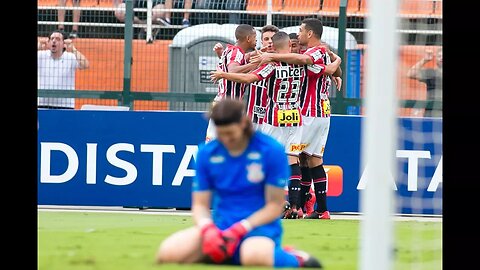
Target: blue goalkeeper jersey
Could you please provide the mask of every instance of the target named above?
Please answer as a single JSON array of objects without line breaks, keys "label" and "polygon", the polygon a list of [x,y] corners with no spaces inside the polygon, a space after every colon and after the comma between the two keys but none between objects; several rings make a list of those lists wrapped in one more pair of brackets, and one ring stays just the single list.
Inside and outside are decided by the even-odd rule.
[{"label": "blue goalkeeper jersey", "polygon": [[[193,192],[210,190],[213,194],[212,205],[212,212],[214,223],[222,230],[243,219],[265,206],[265,186],[270,185],[283,189],[290,175],[290,169],[284,147],[271,137],[260,132],[254,132],[246,149],[240,156],[235,157],[231,156],[228,151],[218,140],[214,140],[200,147],[196,158],[196,175],[193,181]],[[282,234],[281,222],[280,217],[270,223],[253,229],[247,236],[259,235],[274,238]]]}]

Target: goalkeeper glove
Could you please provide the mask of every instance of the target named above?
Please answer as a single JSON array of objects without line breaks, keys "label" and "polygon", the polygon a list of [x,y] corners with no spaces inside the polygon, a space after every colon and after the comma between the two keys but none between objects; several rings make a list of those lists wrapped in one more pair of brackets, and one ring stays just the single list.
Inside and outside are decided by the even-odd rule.
[{"label": "goalkeeper glove", "polygon": [[222,237],[220,229],[216,225],[212,223],[208,223],[201,228],[202,248],[202,252],[206,255],[215,263],[221,263],[227,259],[226,246],[225,240]]},{"label": "goalkeeper glove", "polygon": [[251,225],[246,220],[242,220],[242,221],[236,223],[224,231],[222,232],[222,236],[226,243],[226,249],[227,255],[231,257],[234,253],[241,240],[251,229]]}]

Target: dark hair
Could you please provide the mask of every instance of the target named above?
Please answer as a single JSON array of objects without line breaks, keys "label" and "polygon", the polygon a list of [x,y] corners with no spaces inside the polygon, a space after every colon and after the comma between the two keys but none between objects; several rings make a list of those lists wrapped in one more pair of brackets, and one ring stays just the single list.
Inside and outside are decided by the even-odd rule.
[{"label": "dark hair", "polygon": [[255,28],[253,26],[246,24],[241,24],[236,28],[235,33],[235,35],[236,39],[241,41],[246,39],[247,37],[247,36],[251,35],[254,30],[255,32]]},{"label": "dark hair", "polygon": [[60,33],[62,36],[63,40],[67,39],[68,38],[66,34],[63,30],[58,29],[53,31],[49,34],[49,39],[50,39],[52,34],[56,33]]},{"label": "dark hair", "polygon": [[[242,101],[226,98],[228,99],[222,100],[215,104],[211,110],[210,117],[216,126],[221,126],[228,125],[236,123],[240,123],[242,120],[246,118],[246,112],[244,103]],[[248,120],[248,124],[246,128],[245,132],[247,136],[251,136],[253,133],[253,126],[250,120]]]},{"label": "dark hair", "polygon": [[274,46],[277,47],[282,47],[286,41],[287,43],[289,39],[290,39],[288,34],[286,32],[280,31],[276,33],[272,36],[272,41]]},{"label": "dark hair", "polygon": [[305,24],[305,29],[308,30],[312,30],[315,36],[319,39],[321,39],[323,32],[323,25],[321,21],[319,19],[315,18],[307,18],[302,21],[302,24]]},{"label": "dark hair", "polygon": [[290,39],[298,39],[298,34],[296,33],[290,33],[289,36]]},{"label": "dark hair", "polygon": [[276,33],[279,32],[279,28],[273,25],[268,25],[264,26],[261,30],[262,37],[265,32],[272,32]]},{"label": "dark hair", "polygon": [[[67,36],[66,33],[62,30],[58,29],[53,31],[52,31],[49,36],[48,39],[49,37],[49,41],[50,39],[52,34],[56,33],[60,33],[62,36],[64,42],[66,38],[67,40]],[[63,49],[63,52],[67,51],[66,50],[65,46]]]}]

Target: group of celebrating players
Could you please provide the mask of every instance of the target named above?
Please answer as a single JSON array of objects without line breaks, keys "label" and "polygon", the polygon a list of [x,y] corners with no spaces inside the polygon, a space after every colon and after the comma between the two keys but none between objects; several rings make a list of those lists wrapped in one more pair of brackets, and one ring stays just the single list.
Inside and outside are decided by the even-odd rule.
[{"label": "group of celebrating players", "polygon": [[[220,59],[218,70],[211,72],[211,79],[218,84],[218,92],[211,110],[206,142],[199,147],[196,159],[196,174],[192,184],[192,214],[194,226],[177,232],[164,239],[160,245],[156,259],[158,263],[206,263],[257,266],[307,268],[322,268],[320,260],[311,254],[296,248],[282,245],[283,228],[280,216],[291,219],[304,218],[319,219],[330,219],[326,204],[327,180],[322,158],[330,124],[330,110],[328,91],[333,79],[338,85],[341,72],[340,66],[341,59],[320,42],[324,26],[318,19],[305,19],[302,23],[298,35],[289,35],[274,26],[265,26],[262,30],[262,49],[256,50],[256,31],[251,25],[239,25],[235,32],[237,43],[224,47],[217,43],[214,48]],[[313,181],[317,208],[310,213],[304,206]],[[285,210],[285,187],[288,183],[288,206]],[[249,93],[247,107],[243,101],[244,93]]]},{"label": "group of celebrating players", "polygon": [[[245,94],[248,93],[247,114],[256,129],[274,138],[284,146],[291,172],[288,184],[288,200],[285,205],[284,218],[331,219],[326,203],[327,191],[327,178],[323,163],[323,155],[330,125],[329,89],[333,80],[339,90],[341,83],[341,59],[321,41],[323,26],[319,19],[309,18],[302,21],[298,34],[294,33],[288,34],[271,25],[264,26],[261,30],[262,49],[256,50],[256,30],[251,25],[243,24],[237,27],[235,33],[237,41],[235,45],[227,45],[225,49],[218,42],[213,49],[220,59],[217,71],[211,72],[211,79],[218,84],[218,92],[213,104],[221,100],[228,99],[243,100]],[[207,130],[206,142],[216,138],[215,124],[210,120]],[[312,209],[316,201],[316,210]],[[313,181],[313,193],[311,187]]]}]

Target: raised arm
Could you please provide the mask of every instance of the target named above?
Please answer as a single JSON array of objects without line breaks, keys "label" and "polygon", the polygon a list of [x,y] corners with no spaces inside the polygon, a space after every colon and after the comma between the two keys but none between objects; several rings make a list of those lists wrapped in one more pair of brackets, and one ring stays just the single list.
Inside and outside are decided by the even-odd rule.
[{"label": "raised arm", "polygon": [[424,65],[429,62],[433,59],[433,51],[429,50],[427,50],[425,56],[407,71],[407,77],[411,78],[412,79],[420,80],[421,78],[421,69],[422,71]]},{"label": "raised arm", "polygon": [[89,67],[89,62],[87,58],[80,52],[76,49],[72,41],[73,40],[68,39],[66,40],[65,41],[65,45],[66,49],[68,52],[72,52],[75,56],[78,63],[78,69],[88,69]]}]

